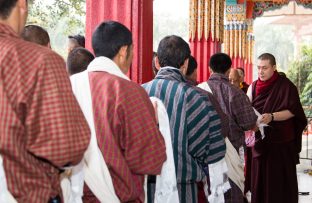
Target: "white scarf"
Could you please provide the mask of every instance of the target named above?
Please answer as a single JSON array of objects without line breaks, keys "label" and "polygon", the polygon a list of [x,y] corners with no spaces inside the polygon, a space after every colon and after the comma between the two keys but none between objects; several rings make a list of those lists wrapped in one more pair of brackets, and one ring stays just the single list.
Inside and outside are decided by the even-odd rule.
[{"label": "white scarf", "polygon": [[7,188],[7,184],[4,169],[3,164],[3,160],[1,154],[0,156],[0,202],[11,203],[17,203],[17,202],[8,190]]},{"label": "white scarf", "polygon": [[155,97],[150,97],[151,101],[157,103],[157,111],[159,123],[159,129],[164,139],[166,147],[166,151],[167,159],[163,164],[161,174],[156,176],[156,185],[154,203],[178,203],[179,199],[177,187],[176,177],[172,146],[170,129],[169,120],[166,109],[162,101]]},{"label": "white scarf", "polygon": [[[84,155],[83,164],[83,171],[78,169],[78,173],[74,173],[71,179],[71,184],[76,183],[74,187],[79,188],[78,196],[81,195],[82,197],[83,185],[83,180],[86,182],[90,189],[97,198],[102,202],[109,202],[116,203],[120,202],[115,192],[111,177],[103,156],[97,144],[96,133],[94,123],[92,102],[90,86],[88,73],[94,71],[104,71],[118,76],[129,80],[120,70],[116,64],[111,60],[105,57],[98,57],[93,60],[89,65],[87,70],[81,73],[76,74],[71,77],[72,88],[75,95],[91,130],[91,140],[88,148]],[[69,203],[77,203],[75,201]]]},{"label": "white scarf", "polygon": [[[257,119],[257,125],[261,134],[261,137],[263,140],[265,136],[264,131],[264,127],[266,127],[269,125],[259,122],[262,120],[262,116],[254,107],[253,109],[258,118]],[[253,99],[252,94],[252,85],[250,85],[247,92],[247,95],[250,101],[251,103]],[[253,134],[256,132],[252,132]]]}]

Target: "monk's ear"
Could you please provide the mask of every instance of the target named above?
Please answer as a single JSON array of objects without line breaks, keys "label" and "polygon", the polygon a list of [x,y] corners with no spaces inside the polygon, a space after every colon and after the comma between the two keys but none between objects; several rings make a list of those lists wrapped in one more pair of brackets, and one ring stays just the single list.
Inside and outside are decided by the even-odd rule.
[{"label": "monk's ear", "polygon": [[273,69],[276,70],[276,65],[275,66],[274,64]]}]

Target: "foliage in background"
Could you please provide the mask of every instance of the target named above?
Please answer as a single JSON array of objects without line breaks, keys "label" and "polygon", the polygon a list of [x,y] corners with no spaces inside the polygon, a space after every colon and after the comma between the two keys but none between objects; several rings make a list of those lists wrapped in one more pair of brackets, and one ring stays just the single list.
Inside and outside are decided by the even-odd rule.
[{"label": "foliage in background", "polygon": [[304,46],[303,45],[300,55],[297,60],[293,61],[287,73],[288,78],[296,85],[300,94],[301,94],[306,85],[308,81],[308,77],[310,73],[312,70],[312,47]]},{"label": "foliage in background", "polygon": [[47,1],[37,0],[33,0],[30,6],[28,20],[27,24],[34,24],[39,25],[45,28],[49,33],[51,40],[52,48],[64,57],[66,56],[67,50],[66,46],[67,44],[67,36],[70,35],[83,34],[84,36],[85,30],[85,24],[86,4],[85,0],[55,0]]},{"label": "foliage in background", "polygon": [[[272,54],[276,57],[277,67],[279,71],[285,71],[289,68],[290,62],[294,57],[294,38],[293,27],[288,25],[266,24],[258,24],[254,26],[255,44],[255,56],[256,58],[263,53],[267,52]],[[254,60],[255,62],[258,60]]]},{"label": "foliage in background", "polygon": [[[301,100],[303,106],[312,106],[312,46],[306,46],[306,45],[302,47],[299,59],[293,62],[291,67],[288,71],[287,75],[290,80],[297,86],[300,96]],[[307,110],[305,110],[307,116],[312,116],[312,111],[311,109]]]},{"label": "foliage in background", "polygon": [[305,108],[305,112],[307,117],[312,117],[312,108],[311,110],[312,104],[312,71],[309,75],[308,80],[305,86],[301,95],[301,101],[302,103]]}]

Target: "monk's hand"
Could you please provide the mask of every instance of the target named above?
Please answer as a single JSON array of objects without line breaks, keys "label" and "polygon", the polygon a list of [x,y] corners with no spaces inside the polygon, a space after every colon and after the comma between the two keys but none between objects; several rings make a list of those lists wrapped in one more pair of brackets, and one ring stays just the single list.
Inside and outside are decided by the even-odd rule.
[{"label": "monk's hand", "polygon": [[271,122],[272,120],[272,115],[269,113],[264,113],[266,114],[262,114],[262,118],[260,122],[264,124],[267,124]]},{"label": "monk's hand", "polygon": [[157,102],[155,101],[152,102],[154,109],[155,113],[155,117],[157,125],[159,125],[158,114],[158,109]]}]

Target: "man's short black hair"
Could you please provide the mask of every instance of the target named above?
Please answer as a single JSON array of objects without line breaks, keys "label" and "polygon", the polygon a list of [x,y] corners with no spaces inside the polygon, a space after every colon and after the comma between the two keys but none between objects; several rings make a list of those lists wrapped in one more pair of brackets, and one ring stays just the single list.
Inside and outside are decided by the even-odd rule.
[{"label": "man's short black hair", "polygon": [[0,0],[0,18],[4,19],[4,20],[8,18],[12,10],[15,6],[17,2],[17,0]]},{"label": "man's short black hair", "polygon": [[107,21],[102,23],[97,27],[92,36],[92,45],[94,52],[97,57],[102,56],[108,57],[108,58],[112,59],[116,56],[122,46],[131,46],[132,44],[132,35],[130,31],[127,27],[120,23],[115,21]]},{"label": "man's short black hair", "polygon": [[71,40],[75,40],[79,46],[83,47],[84,49],[85,47],[85,37],[81,35],[71,35],[67,37]]},{"label": "man's short black hair", "polygon": [[43,28],[37,25],[26,25],[21,35],[22,38],[27,41],[33,42],[40,45],[45,46],[47,46],[50,42],[50,38],[48,32]]},{"label": "man's short black hair", "polygon": [[74,49],[69,53],[67,60],[67,69],[69,74],[72,75],[83,71],[86,70],[89,64],[94,58],[93,54],[85,48],[79,47]]},{"label": "man's short black hair", "polygon": [[191,52],[188,44],[181,37],[173,35],[169,36],[167,36],[160,41],[160,43],[158,47],[157,54],[160,66],[162,67],[169,66],[174,67],[180,69],[180,67],[184,64],[185,60],[189,58]]},{"label": "man's short black hair", "polygon": [[198,65],[196,59],[192,56],[189,57],[188,67],[187,69],[186,76],[188,76],[192,75],[195,70],[196,70]]},{"label": "man's short black hair", "polygon": [[265,53],[261,54],[258,58],[260,60],[269,60],[269,61],[272,66],[276,65],[276,60],[274,56],[275,55],[273,55],[269,53]]},{"label": "man's short black hair", "polygon": [[211,55],[210,62],[210,68],[214,71],[212,72],[224,74],[231,68],[232,63],[231,59],[227,54],[223,53],[217,53],[212,56]]},{"label": "man's short black hair", "polygon": [[157,75],[158,71],[156,67],[156,60],[155,62],[157,55],[157,53],[155,52],[153,52],[152,64],[152,68],[154,75]]}]

